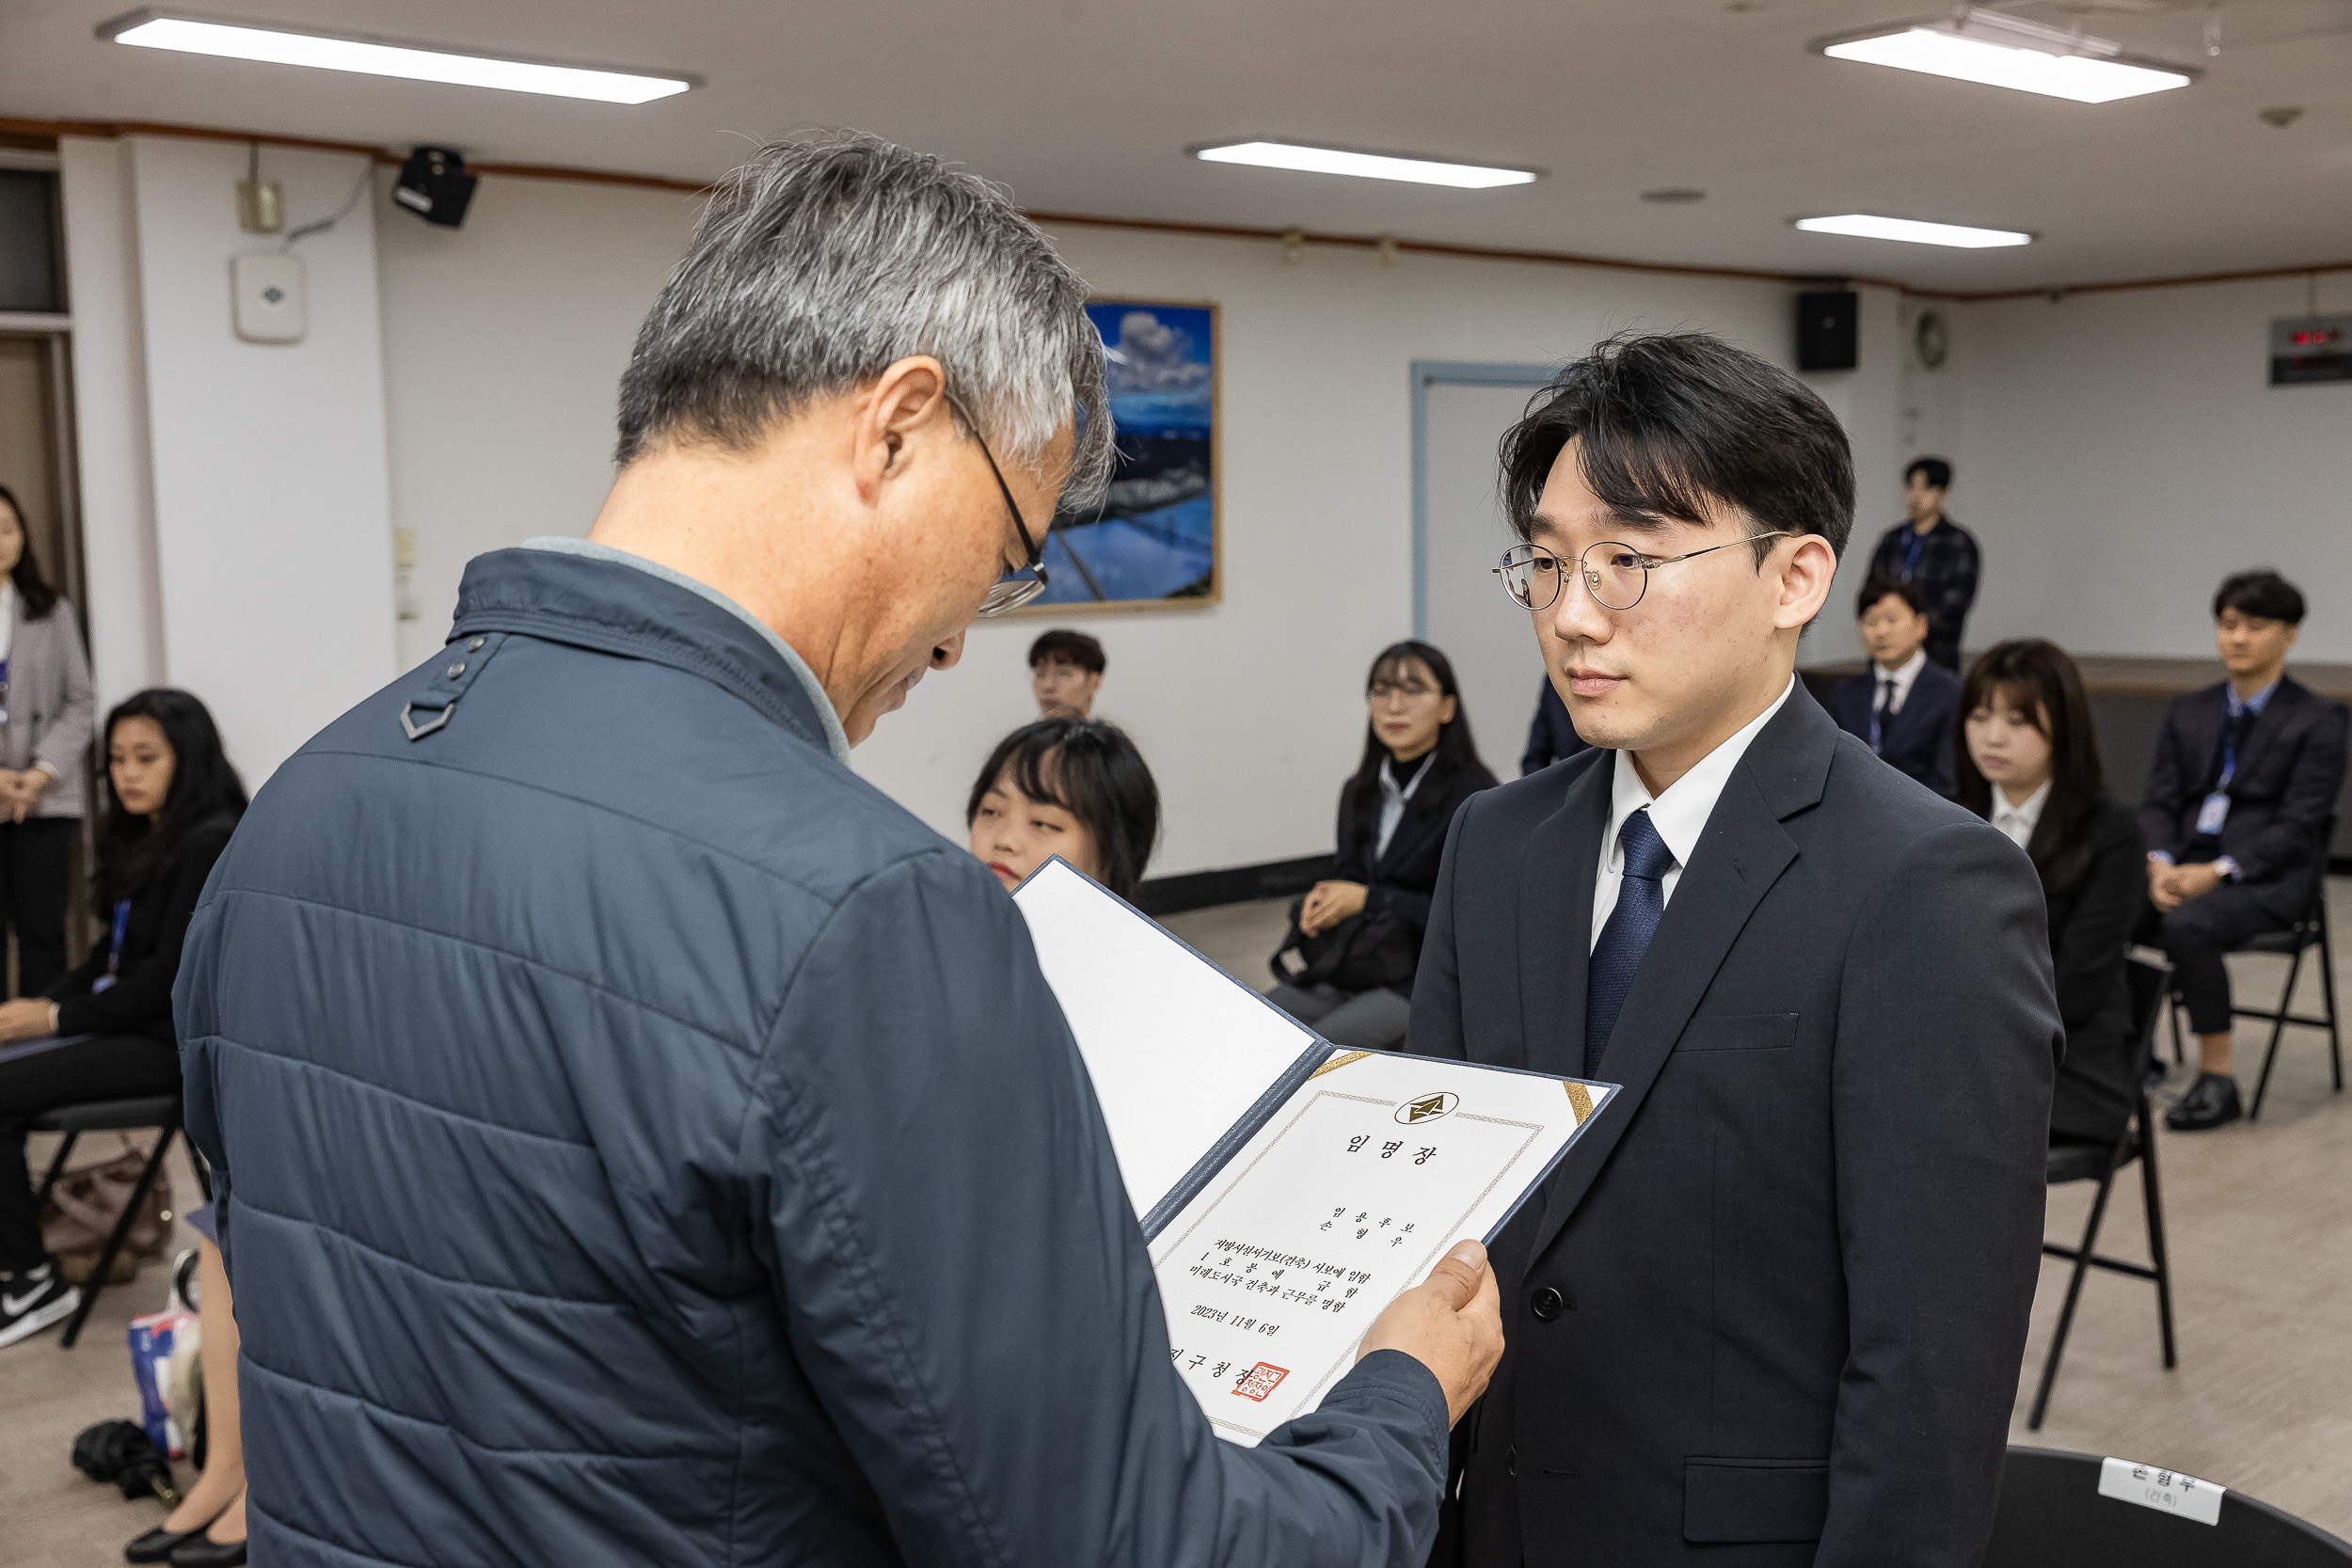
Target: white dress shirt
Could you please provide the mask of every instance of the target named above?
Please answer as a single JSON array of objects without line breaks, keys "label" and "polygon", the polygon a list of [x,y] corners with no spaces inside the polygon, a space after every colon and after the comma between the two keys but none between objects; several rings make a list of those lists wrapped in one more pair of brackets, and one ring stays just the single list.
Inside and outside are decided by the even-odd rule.
[{"label": "white dress shirt", "polygon": [[1892,682],[1893,689],[1882,711],[1889,715],[1899,713],[1927,659],[1926,652],[1921,647],[1903,665],[1890,672],[1873,662],[1873,677],[1876,683],[1873,693],[1873,707],[1877,707],[1888,682]]},{"label": "white dress shirt", "polygon": [[1670,901],[1728,778],[1759,732],[1788,700],[1796,686],[1793,675],[1779,698],[1750,722],[1709,752],[1660,796],[1653,797],[1642,782],[1628,751],[1616,752],[1611,808],[1605,827],[1595,892],[1589,948],[1597,942],[1617,900],[1623,874],[1623,854],[1617,839],[1622,824],[1634,811],[1648,807],[1651,822],[1676,861],[1661,879],[1661,904]]},{"label": "white dress shirt", "polygon": [[1401,787],[1397,784],[1388,757],[1383,758],[1379,778],[1382,800],[1375,849],[1372,860],[1375,866],[1385,853],[1415,789],[1424,777],[1435,755],[1434,748],[1414,770],[1411,779]]},{"label": "white dress shirt", "polygon": [[2042,813],[2051,789],[2051,780],[2046,779],[2022,802],[2011,806],[2006,792],[1997,784],[1994,787],[1991,823],[2022,848],[2027,847]]}]

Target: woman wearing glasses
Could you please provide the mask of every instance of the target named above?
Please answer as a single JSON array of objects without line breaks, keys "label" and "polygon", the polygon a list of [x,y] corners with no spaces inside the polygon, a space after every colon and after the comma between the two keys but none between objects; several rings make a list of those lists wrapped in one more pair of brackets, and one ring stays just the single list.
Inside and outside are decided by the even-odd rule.
[{"label": "woman wearing glasses", "polygon": [[1381,651],[1368,675],[1369,723],[1361,762],[1341,793],[1333,878],[1314,885],[1295,912],[1294,930],[1273,960],[1278,982],[1271,1000],[1336,1044],[1361,1049],[1389,1049],[1405,1039],[1410,1016],[1410,994],[1448,827],[1465,799],[1498,783],[1477,755],[1452,667],[1441,650],[1409,640]]}]

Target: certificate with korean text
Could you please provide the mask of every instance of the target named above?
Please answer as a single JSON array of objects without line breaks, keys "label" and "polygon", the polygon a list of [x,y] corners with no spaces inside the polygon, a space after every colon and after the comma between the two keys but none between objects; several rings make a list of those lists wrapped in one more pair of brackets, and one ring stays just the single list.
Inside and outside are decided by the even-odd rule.
[{"label": "certificate with korean text", "polygon": [[1015,893],[1089,1072],[1155,1264],[1175,1365],[1224,1438],[1248,1445],[1316,1405],[1354,1363],[1360,1336],[1391,1299],[1422,1280],[1448,1248],[1466,1237],[1491,1240],[1613,1095],[1613,1086],[1452,1061],[1331,1046],[1063,862],[1053,861]]}]

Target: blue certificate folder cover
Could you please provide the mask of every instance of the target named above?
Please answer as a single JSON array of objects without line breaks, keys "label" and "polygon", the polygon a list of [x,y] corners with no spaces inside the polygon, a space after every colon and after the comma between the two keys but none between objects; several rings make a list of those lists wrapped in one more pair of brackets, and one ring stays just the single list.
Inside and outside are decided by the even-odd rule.
[{"label": "blue certificate folder cover", "polygon": [[[1029,919],[1041,961],[1076,1032],[1086,1028],[1091,999],[1073,991],[1100,983],[1095,1016],[1115,1016],[1120,1029],[1197,1031],[1184,1042],[1197,1051],[1244,1034],[1259,1043],[1252,1062],[1232,1070],[1261,1089],[1228,1124],[1213,1110],[1222,1132],[1201,1132],[1188,1148],[1202,1149],[1179,1175],[1164,1163],[1142,1173],[1128,1168],[1134,1150],[1121,1148],[1121,1160],[1147,1242],[1156,1238],[1299,1090],[1343,1050],[1297,1022],[1061,858],[1056,856],[1023,882],[1013,895]],[[1489,1243],[1540,1187],[1616,1093],[1616,1085],[1449,1060],[1448,1069],[1518,1075],[1565,1086],[1581,1112],[1572,1133],[1518,1193],[1485,1236]],[[1142,1111],[1122,1107],[1117,1085],[1106,1084],[1100,1050],[1088,1060],[1116,1146],[1137,1114],[1156,1117],[1167,1100],[1148,1096]],[[1155,1060],[1182,1062],[1181,1046],[1162,1045]],[[1399,1054],[1349,1051],[1346,1059]]]}]

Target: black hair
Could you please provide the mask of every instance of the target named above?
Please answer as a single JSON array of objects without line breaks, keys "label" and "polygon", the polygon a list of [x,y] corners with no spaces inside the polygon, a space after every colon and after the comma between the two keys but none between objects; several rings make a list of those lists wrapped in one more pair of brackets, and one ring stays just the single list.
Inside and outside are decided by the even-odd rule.
[{"label": "black hair", "polygon": [[[1841,556],[1851,529],[1855,487],[1851,445],[1836,418],[1816,393],[1788,372],[1710,334],[1614,336],[1566,367],[1534,397],[1501,443],[1503,502],[1511,525],[1522,540],[1532,537],[1535,509],[1559,453],[1575,439],[1583,481],[1625,528],[1640,531],[1672,519],[1705,527],[1716,523],[1709,502],[1740,508],[1758,531],[1820,535]],[[1759,568],[1775,541],[1761,538],[1753,547]]]},{"label": "black hair", "polygon": [[1955,736],[1958,803],[1989,821],[1992,815],[1992,784],[1978,769],[1965,743],[1964,724],[1969,714],[2003,700],[2014,705],[2049,741],[2051,752],[2050,792],[2026,848],[2047,890],[2063,890],[2083,875],[2089,865],[2090,845],[2082,830],[2105,786],[2091,710],[2075,662],[2058,645],[2039,638],[2002,641],[1979,655],[1965,676]]},{"label": "black hair", "polygon": [[1922,456],[1914,459],[1904,471],[1906,484],[1914,475],[1923,475],[1927,485],[1932,488],[1948,489],[1952,482],[1953,472],[1951,464],[1946,459],[1931,456]]},{"label": "black hair", "polygon": [[29,524],[23,507],[15,494],[5,485],[0,485],[0,502],[4,502],[17,522],[21,537],[21,551],[9,578],[24,607],[25,619],[32,622],[43,619],[55,609],[58,594],[42,576],[36,558]]},{"label": "black hair", "polygon": [[2273,570],[2265,568],[2234,574],[2223,581],[2214,595],[2211,611],[2217,621],[2226,610],[2235,610],[2243,615],[2282,622],[2289,626],[2298,626],[2306,613],[2306,601],[2301,592]]},{"label": "black hair", "polygon": [[[1448,657],[1435,646],[1413,639],[1391,644],[1375,657],[1366,676],[1366,693],[1385,676],[1398,679],[1412,673],[1411,666],[1419,664],[1436,683],[1441,696],[1456,699],[1454,718],[1444,722],[1427,763],[1429,774],[1415,790],[1415,801],[1434,803],[1447,799],[1462,771],[1480,765],[1465,705],[1460,702],[1458,683]],[[1346,786],[1344,796],[1349,819],[1359,830],[1359,841],[1370,842],[1380,809],[1379,771],[1392,755],[1368,718],[1364,750],[1359,767]],[[1406,773],[1391,768],[1400,786],[1409,781]]]},{"label": "black hair", "polygon": [[113,793],[110,768],[103,775],[101,822],[96,834],[94,885],[102,910],[132,895],[150,879],[193,829],[223,817],[232,822],[245,811],[248,799],[239,777],[228,760],[214,720],[199,699],[183,689],[159,688],[138,691],[116,705],[107,715],[101,741],[102,755],[109,754],[116,727],[129,718],[146,718],[158,724],[174,755],[172,778],[162,807],[153,822],[122,809]]},{"label": "black hair", "polygon": [[1158,837],[1160,803],[1155,782],[1133,741],[1117,725],[1092,719],[1049,718],[1027,724],[1006,736],[994,749],[973,785],[967,801],[966,827],[976,819],[984,797],[1009,769],[1013,785],[1026,798],[1069,811],[1091,835],[1098,858],[1097,879],[1116,895],[1132,898]]},{"label": "black hair", "polygon": [[1929,611],[1925,595],[1915,583],[1903,579],[1873,577],[1865,582],[1856,599],[1856,618],[1862,618],[1887,597],[1898,597],[1914,614],[1924,615]]},{"label": "black hair", "polygon": [[1106,668],[1106,658],[1101,642],[1092,636],[1073,629],[1055,628],[1041,635],[1030,646],[1027,661],[1032,670],[1050,659],[1057,659],[1070,663],[1089,673],[1102,674]]}]

